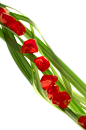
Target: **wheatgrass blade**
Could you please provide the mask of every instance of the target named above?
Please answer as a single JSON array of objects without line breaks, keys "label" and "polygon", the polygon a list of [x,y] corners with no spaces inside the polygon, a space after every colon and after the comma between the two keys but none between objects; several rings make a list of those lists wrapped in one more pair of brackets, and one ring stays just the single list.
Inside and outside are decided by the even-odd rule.
[{"label": "wheatgrass blade", "polygon": [[3,33],[5,40],[7,44],[7,46],[13,58],[17,65],[24,75],[28,80],[32,85],[32,79],[31,66],[30,65],[24,57],[23,54],[20,53],[20,49],[15,39],[13,34],[9,31],[3,27],[2,26],[3,32]]}]

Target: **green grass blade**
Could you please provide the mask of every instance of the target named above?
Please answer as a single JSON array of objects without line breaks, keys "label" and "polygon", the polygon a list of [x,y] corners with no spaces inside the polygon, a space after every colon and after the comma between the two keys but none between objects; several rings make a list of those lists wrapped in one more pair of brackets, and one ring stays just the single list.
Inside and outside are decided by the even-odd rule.
[{"label": "green grass blade", "polygon": [[9,31],[3,27],[2,26],[3,32],[3,33],[5,40],[7,44],[7,46],[14,60],[19,68],[25,76],[29,81],[32,85],[32,77],[31,66],[30,65],[24,57],[23,54],[20,53],[20,49],[15,39],[13,34]]},{"label": "green grass blade", "polygon": [[34,81],[35,86],[40,95],[46,100],[48,100],[46,96],[46,92],[42,89],[40,82],[40,78],[39,75],[38,70],[35,64],[31,62],[31,65],[33,74],[32,74]]},{"label": "green grass blade", "polygon": [[74,113],[78,116],[78,118],[82,116],[86,116],[86,114],[81,113],[77,112]]},{"label": "green grass blade", "polygon": [[72,97],[72,89],[70,84],[68,80],[61,74],[61,76],[65,85],[67,91]]},{"label": "green grass blade", "polygon": [[39,29],[35,23],[30,19],[27,17],[23,15],[16,14],[12,12],[10,12],[10,14],[18,19],[18,20],[22,20],[28,22],[30,24],[38,31],[45,43],[50,49],[51,50],[50,46],[48,44],[42,35]]},{"label": "green grass blade", "polygon": [[59,84],[60,83],[63,87],[65,89],[66,89],[65,85],[61,78],[52,65],[50,65],[50,67],[54,75],[58,77]]},{"label": "green grass blade", "polygon": [[72,91],[73,95],[77,100],[85,105],[86,105],[86,98],[80,95],[74,91],[73,92]]},{"label": "green grass blade", "polygon": [[5,40],[4,37],[2,29],[0,27],[0,38],[4,40]]},{"label": "green grass blade", "polygon": [[0,2],[0,7],[2,7],[6,8],[7,7],[12,9],[18,12],[23,15],[21,12],[9,6],[5,5],[1,3]]},{"label": "green grass blade", "polygon": [[73,96],[72,95],[73,100],[77,103],[77,105],[85,110],[86,110],[86,106],[84,106],[84,105],[79,102],[81,101],[79,101]]}]

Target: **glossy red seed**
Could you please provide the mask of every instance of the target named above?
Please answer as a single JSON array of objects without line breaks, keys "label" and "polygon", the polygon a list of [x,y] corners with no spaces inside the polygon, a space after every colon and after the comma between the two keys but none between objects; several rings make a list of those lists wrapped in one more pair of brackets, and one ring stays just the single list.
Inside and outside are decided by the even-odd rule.
[{"label": "glossy red seed", "polygon": [[41,85],[42,88],[46,90],[47,89],[48,89],[50,85],[54,83],[58,80],[57,76],[51,75],[43,75],[40,81]]},{"label": "glossy red seed", "polygon": [[52,103],[58,106],[63,109],[67,107],[69,104],[71,99],[69,95],[66,91],[63,91],[59,92],[59,93],[54,95],[52,99]]},{"label": "glossy red seed", "polygon": [[10,25],[10,29],[13,31],[19,36],[23,35],[26,31],[26,29],[23,24],[19,21],[16,21]]},{"label": "glossy red seed", "polygon": [[53,96],[59,92],[59,86],[58,85],[54,83],[55,84],[53,84],[46,90],[47,98],[52,99]]},{"label": "glossy red seed", "polygon": [[8,14],[4,13],[2,13],[1,16],[1,23],[5,24],[5,25],[9,26],[13,23],[16,22],[16,19],[14,18]]},{"label": "glossy red seed", "polygon": [[79,116],[78,123],[79,124],[85,129],[86,129],[86,116],[81,116],[80,118]]},{"label": "glossy red seed", "polygon": [[21,48],[20,52],[23,53],[33,53],[38,52],[38,49],[36,43],[34,39],[30,39],[26,41],[25,41],[22,47]]},{"label": "glossy red seed", "polygon": [[1,7],[0,8],[0,22],[1,20],[1,14],[3,13],[7,13],[6,9]]},{"label": "glossy red seed", "polygon": [[0,7],[0,16],[2,13],[6,13],[7,12],[5,8]]},{"label": "glossy red seed", "polygon": [[48,60],[46,60],[48,59],[43,56],[41,56],[39,57],[35,59],[34,58],[34,62],[39,70],[43,72],[49,68],[50,66],[50,64]]}]

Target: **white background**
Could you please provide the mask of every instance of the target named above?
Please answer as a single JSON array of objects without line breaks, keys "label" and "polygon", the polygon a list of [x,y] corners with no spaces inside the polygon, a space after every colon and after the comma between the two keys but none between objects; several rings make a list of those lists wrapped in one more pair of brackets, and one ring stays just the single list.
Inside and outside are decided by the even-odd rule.
[{"label": "white background", "polygon": [[[31,19],[37,24],[43,35],[46,40],[55,52],[76,74],[86,83],[86,28],[86,1],[84,0],[24,0],[20,1],[16,0],[12,1],[13,0],[1,0],[0,2],[8,5],[15,8],[20,11]],[[5,43],[0,38],[0,130],[35,130],[33,129],[42,130],[64,130],[62,129],[70,130],[75,129],[81,130],[81,128],[76,124],[67,116],[58,110],[53,107],[44,100],[37,95],[32,87],[17,67],[10,54]]]}]

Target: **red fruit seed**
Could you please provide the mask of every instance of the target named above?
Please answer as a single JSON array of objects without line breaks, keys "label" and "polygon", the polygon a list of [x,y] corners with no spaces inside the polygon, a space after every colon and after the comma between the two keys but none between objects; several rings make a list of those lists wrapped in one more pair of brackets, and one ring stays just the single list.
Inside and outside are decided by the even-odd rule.
[{"label": "red fruit seed", "polygon": [[16,21],[10,25],[10,29],[13,31],[19,36],[23,35],[26,31],[26,29],[22,23],[18,21]]},{"label": "red fruit seed", "polygon": [[34,62],[39,70],[43,72],[49,68],[50,66],[50,64],[48,60],[46,60],[48,59],[43,56],[41,56],[39,57],[35,59],[34,58]]},{"label": "red fruit seed", "polygon": [[33,53],[38,52],[38,49],[36,43],[34,39],[30,39],[26,41],[25,41],[22,47],[21,48],[20,52],[23,53]]},{"label": "red fruit seed", "polygon": [[3,13],[7,13],[6,9],[1,7],[0,8],[0,15]]},{"label": "red fruit seed", "polygon": [[59,92],[59,93],[54,95],[52,99],[52,103],[58,106],[63,109],[67,107],[70,102],[71,99],[69,95],[66,91],[63,91]]},{"label": "red fruit seed", "polygon": [[41,85],[42,88],[46,90],[47,89],[51,86],[51,84],[55,83],[58,79],[57,76],[51,75],[43,75],[40,81]]},{"label": "red fruit seed", "polygon": [[86,116],[81,116],[80,118],[79,116],[78,123],[79,124],[85,129],[86,129]]},{"label": "red fruit seed", "polygon": [[57,84],[53,84],[46,90],[47,96],[47,98],[52,99],[52,97],[56,94],[58,94],[59,90],[59,86]]},{"label": "red fruit seed", "polygon": [[1,7],[0,8],[0,22],[1,20],[1,14],[3,13],[7,13],[6,9]]},{"label": "red fruit seed", "polygon": [[12,23],[16,22],[16,19],[9,15],[5,13],[2,13],[1,16],[1,23],[6,24],[4,25],[10,26]]}]

